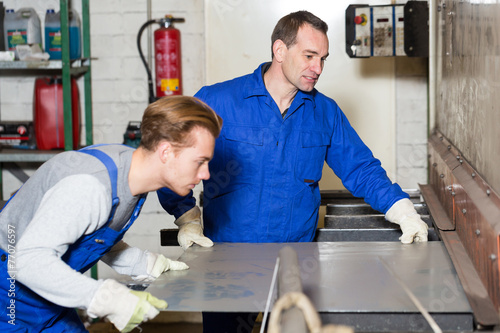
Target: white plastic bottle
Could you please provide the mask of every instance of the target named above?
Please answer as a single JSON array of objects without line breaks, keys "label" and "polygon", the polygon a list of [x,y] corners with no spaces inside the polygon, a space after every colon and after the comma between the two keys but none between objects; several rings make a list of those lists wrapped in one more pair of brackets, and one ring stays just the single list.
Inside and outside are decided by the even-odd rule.
[{"label": "white plastic bottle", "polygon": [[18,17],[13,9],[6,9],[4,20],[4,36],[5,46],[6,50],[11,51],[15,51],[15,33],[20,28],[19,23],[16,18]]},{"label": "white plastic bottle", "polygon": [[16,45],[25,44],[39,44],[41,48],[41,36],[40,21],[36,11],[32,8],[22,8],[15,12],[14,14],[12,10],[6,11],[4,22],[4,31],[6,38],[6,49],[13,51],[15,50]]}]

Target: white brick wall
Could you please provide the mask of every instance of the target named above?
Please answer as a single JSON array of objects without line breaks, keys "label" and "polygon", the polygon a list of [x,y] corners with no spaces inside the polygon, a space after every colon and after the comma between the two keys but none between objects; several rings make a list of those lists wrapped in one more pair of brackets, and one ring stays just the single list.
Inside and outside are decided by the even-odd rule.
[{"label": "white brick wall", "polygon": [[427,66],[426,59],[414,58],[398,58],[396,64],[396,147],[397,151],[396,162],[396,181],[405,189],[418,189],[418,183],[424,184],[427,183],[427,128],[428,124],[427,115],[428,103]]},{"label": "white brick wall", "polygon": [[[136,44],[137,34],[140,27],[147,19],[147,0],[90,0],[91,44],[92,58],[98,58],[92,61],[92,85],[94,136],[94,143],[121,143],[128,121],[141,119],[142,114],[148,103],[147,80],[146,71],[140,59]],[[184,94],[192,95],[204,84],[204,0],[167,1],[152,0],[152,18],[160,18],[167,14],[185,18],[186,22],[175,25],[181,32]],[[173,218],[164,212],[158,202],[156,194],[152,192],[137,222],[125,236],[125,240],[132,245],[151,250],[165,252],[159,245],[159,229],[175,227]],[[0,114],[2,120],[32,120],[32,112],[34,77],[9,77],[1,76],[0,81]],[[33,7],[37,12],[43,25],[46,9],[59,7],[59,0],[3,0],[6,8],[18,9],[24,7]],[[4,199],[22,184],[9,173],[4,172]],[[142,37],[143,53],[147,54],[147,33],[145,30]],[[81,15],[81,0],[73,0],[73,8]],[[36,165],[25,165],[27,174],[32,174]],[[83,80],[79,80],[81,99],[83,107]],[[101,267],[101,277],[105,277],[108,271]],[[199,195],[200,187],[196,187],[195,194]],[[159,25],[153,25],[153,30],[157,29]],[[179,254],[174,251],[173,255]]]}]

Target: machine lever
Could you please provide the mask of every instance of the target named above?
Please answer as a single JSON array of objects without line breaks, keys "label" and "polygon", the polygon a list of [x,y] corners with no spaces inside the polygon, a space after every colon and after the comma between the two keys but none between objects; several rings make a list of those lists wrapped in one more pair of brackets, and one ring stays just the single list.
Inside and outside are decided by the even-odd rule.
[{"label": "machine lever", "polygon": [[278,273],[279,267],[279,263],[280,259],[281,258],[277,257],[270,288],[266,304],[266,306],[265,310],[263,314],[263,319],[262,321],[260,333],[264,333],[264,328],[265,328],[268,315],[271,301],[271,299],[274,293],[274,289],[276,285],[276,281]]}]

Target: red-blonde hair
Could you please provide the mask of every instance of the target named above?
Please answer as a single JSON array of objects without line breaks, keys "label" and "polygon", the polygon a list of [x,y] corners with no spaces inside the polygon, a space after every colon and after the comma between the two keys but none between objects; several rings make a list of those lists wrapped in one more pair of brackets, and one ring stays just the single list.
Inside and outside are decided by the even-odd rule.
[{"label": "red-blonde hair", "polygon": [[206,129],[216,138],[219,136],[222,125],[222,118],[215,113],[208,105],[195,97],[183,96],[170,96],[164,97],[149,105],[145,110],[141,124],[141,139],[140,146],[147,150],[154,151],[159,143],[164,140],[169,142],[176,147],[186,147],[192,144],[189,134],[194,127],[201,127]]}]

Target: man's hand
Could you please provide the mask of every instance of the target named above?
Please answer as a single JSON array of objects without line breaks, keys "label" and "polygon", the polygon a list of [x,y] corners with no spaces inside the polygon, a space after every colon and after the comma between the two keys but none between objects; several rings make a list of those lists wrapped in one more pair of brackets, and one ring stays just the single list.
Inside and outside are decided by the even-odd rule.
[{"label": "man's hand", "polygon": [[90,317],[95,318],[99,317],[103,318],[106,317],[114,324],[116,328],[122,332],[129,332],[141,323],[154,318],[159,314],[158,309],[162,309],[167,308],[168,304],[164,301],[158,299],[147,292],[135,291],[129,289],[125,286],[113,280],[109,279],[102,284],[93,297],[87,310]]},{"label": "man's hand", "polygon": [[193,244],[195,243],[203,247],[209,247],[213,246],[213,242],[209,238],[205,237],[203,233],[203,229],[201,225],[201,211],[197,205],[190,210],[186,212],[175,221],[175,223],[179,228],[178,237],[178,241],[182,248],[185,250]]},{"label": "man's hand", "polygon": [[403,234],[399,239],[405,244],[409,244],[413,242],[427,242],[428,234],[428,226],[425,222],[421,220],[420,216],[415,210],[412,202],[408,199],[402,199],[393,204],[393,205],[386,213],[384,218],[393,223],[399,224]]}]

